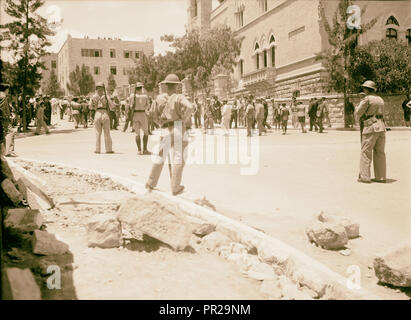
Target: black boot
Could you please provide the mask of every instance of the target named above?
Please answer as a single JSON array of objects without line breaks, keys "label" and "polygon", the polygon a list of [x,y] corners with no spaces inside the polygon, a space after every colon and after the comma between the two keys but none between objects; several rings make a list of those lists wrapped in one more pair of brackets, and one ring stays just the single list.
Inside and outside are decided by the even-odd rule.
[{"label": "black boot", "polygon": [[141,140],[139,135],[136,135],[135,140],[136,138],[136,142],[138,149],[138,154],[142,154],[141,149]]},{"label": "black boot", "polygon": [[148,139],[148,135],[144,135],[143,138],[143,155],[151,155],[151,151],[150,153],[147,149]]}]

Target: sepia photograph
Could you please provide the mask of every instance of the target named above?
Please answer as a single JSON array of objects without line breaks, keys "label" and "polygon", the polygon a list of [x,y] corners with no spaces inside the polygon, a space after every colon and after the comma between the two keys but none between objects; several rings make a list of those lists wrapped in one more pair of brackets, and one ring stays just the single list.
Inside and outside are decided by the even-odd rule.
[{"label": "sepia photograph", "polygon": [[0,300],[133,300],[146,314],[143,319],[211,318],[215,316],[260,319],[287,300],[410,301],[411,290],[411,0],[374,1],[352,0],[0,0]]}]

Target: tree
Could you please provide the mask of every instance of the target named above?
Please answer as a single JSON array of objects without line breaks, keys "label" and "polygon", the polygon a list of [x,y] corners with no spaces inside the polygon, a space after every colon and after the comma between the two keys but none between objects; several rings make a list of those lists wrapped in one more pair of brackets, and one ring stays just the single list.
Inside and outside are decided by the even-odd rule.
[{"label": "tree", "polygon": [[194,90],[203,89],[207,87],[212,76],[220,72],[230,73],[236,63],[236,59],[240,53],[242,38],[237,38],[228,26],[220,26],[201,33],[197,30],[187,31],[185,35],[181,37],[175,37],[172,35],[166,35],[161,38],[162,41],[170,42],[175,52],[168,52],[164,55],[160,55],[155,57],[144,57],[136,62],[136,68],[129,73],[129,82],[133,83],[137,81],[143,82],[148,91],[153,91],[164,78],[170,73],[175,73],[181,79],[188,77]]},{"label": "tree", "polygon": [[111,95],[114,91],[115,90],[117,85],[115,79],[114,80],[114,75],[110,73],[109,78],[108,76],[108,81],[107,92]]},{"label": "tree", "polygon": [[7,49],[11,52],[15,61],[10,70],[10,77],[14,81],[13,84],[18,92],[22,93],[23,103],[23,130],[27,130],[26,115],[26,103],[25,98],[27,94],[33,94],[40,87],[41,73],[41,69],[45,68],[40,58],[46,54],[45,48],[51,45],[47,37],[54,35],[53,31],[49,29],[46,19],[37,14],[36,11],[44,4],[44,0],[6,0],[5,11],[14,21],[1,26],[3,38],[8,41]]},{"label": "tree", "polygon": [[358,89],[363,81],[369,79],[376,82],[380,92],[387,93],[398,93],[408,91],[411,86],[411,79],[409,75],[411,74],[411,62],[409,58],[411,55],[411,47],[404,43],[389,39],[385,39],[380,41],[373,41],[363,46],[358,47],[353,57],[352,62],[349,68],[349,73],[353,75],[353,90]]},{"label": "tree", "polygon": [[77,96],[83,95],[87,95],[95,89],[95,82],[92,75],[87,67],[83,64],[80,68],[77,64],[75,69],[69,75],[69,82],[67,85],[68,90],[73,94]]},{"label": "tree", "polygon": [[45,88],[45,93],[51,97],[60,98],[64,96],[64,91],[60,86],[58,82],[56,74],[54,70],[51,70],[46,89]]},{"label": "tree", "polygon": [[[325,0],[320,0],[319,7],[319,14],[325,30],[328,36],[328,40],[330,47],[317,54],[316,59],[322,61],[328,73],[326,80],[330,89],[344,94],[344,101],[347,102],[347,97],[348,89],[353,87],[352,81],[353,79],[348,72],[348,67],[351,63],[358,41],[359,35],[365,33],[375,25],[377,19],[373,19],[364,25],[362,24],[352,28],[347,27],[347,22],[352,16],[346,10],[353,5],[353,1],[349,0],[340,0],[336,11],[333,18],[332,25],[327,20],[325,9]],[[361,9],[361,16],[365,14],[366,8]]]}]

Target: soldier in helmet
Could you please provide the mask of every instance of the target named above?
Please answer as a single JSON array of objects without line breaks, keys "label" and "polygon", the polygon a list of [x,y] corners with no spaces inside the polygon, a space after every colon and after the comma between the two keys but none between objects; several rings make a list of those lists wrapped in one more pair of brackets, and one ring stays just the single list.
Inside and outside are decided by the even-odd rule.
[{"label": "soldier in helmet", "polygon": [[[355,112],[357,117],[363,124],[363,128],[361,146],[360,170],[358,182],[365,183],[370,183],[371,181],[385,183],[386,178],[385,132],[386,130],[384,120],[384,102],[382,98],[376,95],[376,84],[372,81],[368,80],[363,83],[362,86],[365,96],[361,101]],[[370,166],[372,161],[374,161],[374,171],[375,179],[370,179]]]},{"label": "soldier in helmet", "polygon": [[[148,116],[146,112],[148,112],[150,108],[149,99],[147,95],[143,93],[143,84],[138,81],[135,85],[135,89],[133,94],[129,98],[130,103],[129,108],[129,112],[131,113],[129,118],[132,119],[132,123],[135,134],[135,137],[139,155],[148,155],[152,154],[147,150],[148,140],[148,136],[149,132],[148,127]],[[143,150],[142,147],[140,135],[140,130],[144,131],[143,132]]]},{"label": "soldier in helmet", "polygon": [[153,119],[163,128],[167,128],[166,134],[161,139],[159,152],[155,159],[150,175],[146,184],[146,189],[151,190],[155,188],[161,173],[165,158],[169,153],[171,148],[173,148],[173,158],[172,162],[168,156],[171,180],[172,195],[177,195],[183,192],[184,188],[181,183],[184,165],[184,151],[188,143],[184,138],[185,134],[185,122],[190,119],[194,109],[192,103],[188,101],[184,95],[177,93],[177,88],[180,81],[178,77],[174,74],[169,74],[163,82],[167,88],[167,93],[159,95],[153,103]]},{"label": "soldier in helmet", "polygon": [[89,104],[89,110],[95,110],[94,126],[96,135],[96,144],[95,153],[100,154],[101,150],[101,135],[103,131],[104,133],[105,147],[106,153],[111,154],[115,152],[112,149],[112,141],[110,133],[110,122],[109,111],[115,109],[111,101],[107,95],[104,85],[102,82],[96,84],[96,93],[92,97]]}]

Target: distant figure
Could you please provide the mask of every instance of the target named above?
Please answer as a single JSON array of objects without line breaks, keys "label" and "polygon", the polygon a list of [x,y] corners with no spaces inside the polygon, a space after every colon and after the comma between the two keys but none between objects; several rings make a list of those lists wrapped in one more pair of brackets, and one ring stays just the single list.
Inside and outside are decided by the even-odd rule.
[{"label": "distant figure", "polygon": [[282,134],[284,135],[287,133],[287,129],[290,112],[289,108],[287,108],[286,104],[282,104],[280,111],[281,115],[281,119],[282,129],[283,130]]},{"label": "distant figure", "polygon": [[402,105],[403,110],[404,114],[404,120],[407,128],[411,126],[410,123],[411,107],[409,103],[411,102],[410,93],[407,93],[406,98],[403,102]]},{"label": "distant figure", "polygon": [[318,131],[318,127],[316,123],[316,117],[318,105],[318,102],[316,98],[314,98],[310,101],[308,113],[310,120],[310,126],[309,131],[313,131],[312,130],[314,126],[315,131]]}]

